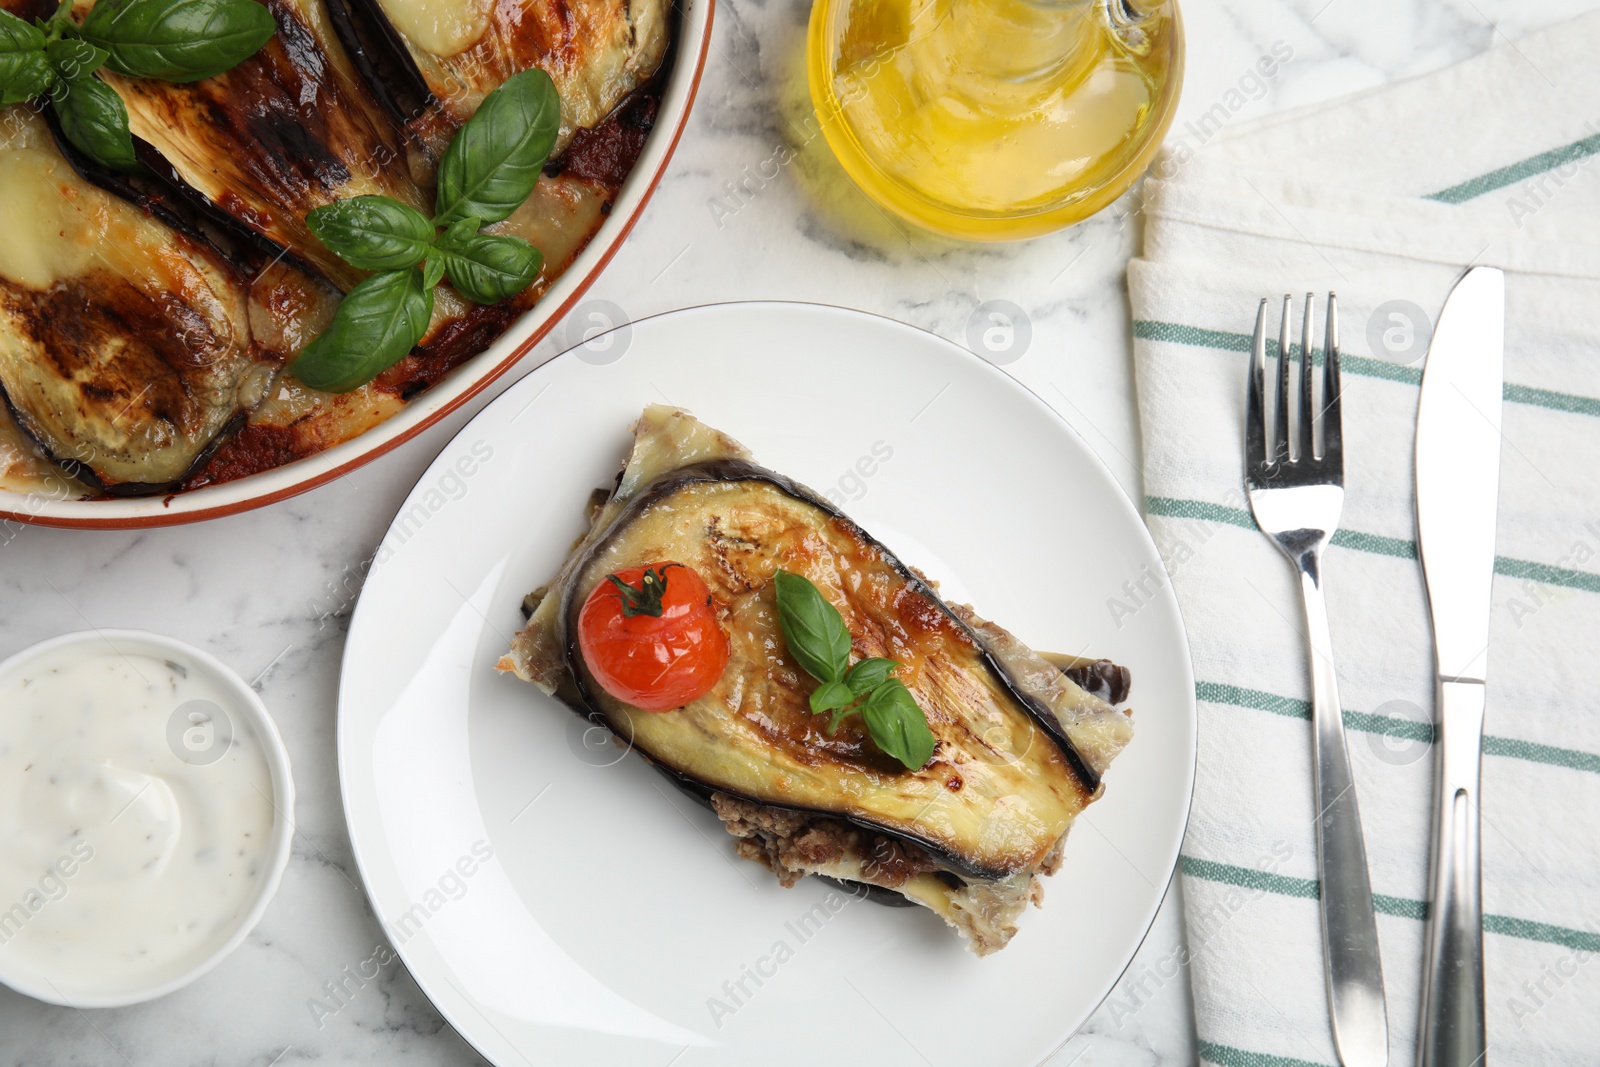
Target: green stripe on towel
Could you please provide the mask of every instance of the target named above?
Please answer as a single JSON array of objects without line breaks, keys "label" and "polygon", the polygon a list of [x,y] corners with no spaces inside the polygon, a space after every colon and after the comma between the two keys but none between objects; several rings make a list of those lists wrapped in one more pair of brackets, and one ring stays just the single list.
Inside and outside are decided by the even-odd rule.
[{"label": "green stripe on towel", "polygon": [[1485,915],[1484,926],[1486,931],[1525,940],[1545,942],[1588,952],[1600,951],[1600,935],[1594,932],[1575,930],[1548,924],[1496,915]]},{"label": "green stripe on towel", "polygon": [[1210,330],[1180,324],[1151,320],[1133,320],[1133,336],[1138,339],[1217,349],[1226,351],[1249,352],[1253,338],[1249,335]]},{"label": "green stripe on towel", "polygon": [[[1197,681],[1196,699],[1204,702],[1229,705],[1309,721],[1312,715],[1309,702],[1272,693],[1217,682]],[[1483,754],[1516,759],[1600,774],[1600,755],[1515,739],[1486,735],[1483,740]],[[1433,728],[1430,723],[1343,709],[1342,718],[1347,728],[1364,732],[1432,743]]]},{"label": "green stripe on towel", "polygon": [[[1136,320],[1133,324],[1134,338],[1233,352],[1249,352],[1251,345],[1251,335],[1203,329],[1186,325],[1149,320]],[[1503,385],[1503,399],[1508,402],[1554,410],[1600,417],[1600,399],[1510,383]],[[1421,380],[1421,369],[1366,357],[1346,356],[1342,360],[1343,370],[1352,375],[1419,385]],[[1275,355],[1277,347],[1275,340],[1268,340],[1268,355]],[[1299,345],[1292,345],[1291,358],[1298,358]]]},{"label": "green stripe on towel", "polygon": [[1525,159],[1423,197],[1425,199],[1452,204],[1459,204],[1567,164],[1581,160],[1600,152],[1600,133]]},{"label": "green stripe on towel", "polygon": [[[1221,683],[1198,681],[1196,685],[1196,699],[1210,703],[1219,703],[1268,712],[1307,721],[1311,719],[1311,707],[1307,701]],[[1344,709],[1341,717],[1348,728],[1364,732],[1432,743],[1432,724]]]},{"label": "green stripe on towel", "polygon": [[1184,875],[1243,888],[1260,890],[1278,895],[1314,899],[1319,897],[1319,885],[1316,880],[1283,876],[1255,869],[1214,862],[1186,855],[1180,855],[1180,865]]},{"label": "green stripe on towel", "polygon": [[1414,385],[1420,385],[1422,374],[1421,368],[1367,357],[1351,356],[1342,356],[1341,361],[1341,370],[1357,376],[1398,382]]},{"label": "green stripe on towel", "polygon": [[[1245,510],[1198,500],[1153,496],[1146,496],[1145,501],[1147,513],[1167,517],[1185,518],[1226,524],[1252,530],[1257,528],[1252,514]],[[1344,529],[1335,531],[1331,539],[1333,545],[1358,551],[1407,559],[1416,559],[1415,543],[1406,540]],[[1560,568],[1549,568],[1556,572]]]},{"label": "green stripe on towel", "polygon": [[[1317,880],[1278,875],[1256,869],[1180,855],[1180,870],[1188,877],[1300,899],[1318,899],[1321,892]],[[1483,921],[1484,931],[1521,940],[1548,943],[1585,951],[1600,951],[1600,933],[1500,915],[1485,914]],[[1373,893],[1374,907],[1379,913],[1422,921],[1427,915],[1427,901]]]},{"label": "green stripe on towel", "polygon": [[1145,503],[1147,514],[1228,524],[1249,530],[1256,530],[1256,524],[1252,515],[1245,510],[1194,499],[1146,496]]},{"label": "green stripe on towel", "polygon": [[1520,740],[1486,735],[1483,740],[1483,754],[1514,758],[1600,774],[1600,755],[1577,750],[1566,749]]},{"label": "green stripe on towel", "polygon": [[[1249,889],[1257,889],[1279,895],[1318,900],[1320,894],[1319,883],[1315,880],[1276,875],[1263,871],[1214,862],[1184,855],[1179,858],[1184,875]],[[1404,918],[1422,919],[1426,917],[1427,904],[1422,901],[1373,893],[1375,911]]]},{"label": "green stripe on towel", "polygon": [[1295,1058],[1278,1056],[1221,1045],[1202,1040],[1197,1043],[1200,1059],[1225,1067],[1327,1067],[1320,1063]]},{"label": "green stripe on towel", "polygon": [[[1600,574],[1507,557],[1495,557],[1495,572],[1506,577],[1600,593]],[[1254,518],[1245,510],[1198,500],[1153,496],[1146,496],[1145,503],[1147,514],[1220,523],[1255,530]],[[1407,559],[1417,559],[1415,542],[1340,528],[1331,537],[1331,545],[1368,553]]]},{"label": "green stripe on towel", "polygon": [[1593,592],[1600,592],[1600,575],[1535,562],[1496,557],[1495,566],[1496,573],[1516,578],[1547,584],[1561,585]]},{"label": "green stripe on towel", "polygon": [[1348,548],[1353,550],[1405,559],[1417,559],[1415,544],[1407,540],[1343,529],[1335,530],[1330,540],[1331,545]]},{"label": "green stripe on towel", "polygon": [[[1132,333],[1136,338],[1226,351],[1249,352],[1252,344],[1252,335],[1211,330],[1179,324],[1151,320],[1134,320]],[[1342,358],[1342,369],[1354,375],[1419,384],[1421,379],[1420,369],[1371,358],[1347,355]],[[1267,355],[1274,359],[1279,351],[1276,338],[1269,338],[1266,345]],[[1291,361],[1298,361],[1301,345],[1290,344]],[[1315,349],[1314,365],[1320,365],[1320,349]],[[1531,393],[1542,393],[1542,390],[1525,390]]]},{"label": "green stripe on towel", "polygon": [[1402,918],[1407,918],[1422,921],[1426,919],[1428,914],[1428,905],[1426,901],[1395,897],[1383,894],[1373,893],[1374,908],[1376,912]]},{"label": "green stripe on towel", "polygon": [[1503,386],[1503,397],[1506,401],[1600,417],[1600,400],[1508,383]]},{"label": "green stripe on towel", "polygon": [[[1255,869],[1219,863],[1181,854],[1180,865],[1184,875],[1243,888],[1259,890],[1277,895],[1310,899],[1319,899],[1320,887],[1317,880],[1278,875]],[[1377,912],[1403,918],[1425,919],[1427,911],[1426,902],[1373,893],[1374,907]]]},{"label": "green stripe on towel", "polygon": [[1196,681],[1196,699],[1210,703],[1221,703],[1309,721],[1312,710],[1308,701],[1222,683]]}]

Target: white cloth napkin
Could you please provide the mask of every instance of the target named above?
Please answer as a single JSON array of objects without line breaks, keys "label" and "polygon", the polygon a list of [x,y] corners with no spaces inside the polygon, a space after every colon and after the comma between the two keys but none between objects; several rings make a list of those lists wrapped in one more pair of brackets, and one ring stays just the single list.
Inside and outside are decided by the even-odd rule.
[{"label": "white cloth napkin", "polygon": [[1306,290],[1325,292],[1340,295],[1347,490],[1341,528],[1325,561],[1333,639],[1377,907],[1394,1065],[1414,1062],[1432,795],[1433,658],[1424,588],[1414,549],[1412,450],[1418,387],[1430,320],[1468,263],[1506,268],[1508,296],[1501,488],[1483,780],[1483,858],[1490,1063],[1600,1063],[1600,684],[1595,665],[1600,633],[1600,63],[1600,13],[1500,47],[1447,70],[1333,103],[1217,131],[1195,151],[1193,137],[1158,163],[1146,185],[1145,254],[1129,266],[1147,514],[1189,628],[1200,710],[1198,780],[1181,864],[1201,1059],[1227,1067],[1334,1066],[1319,935],[1306,654],[1292,569],[1254,525],[1241,485],[1246,353],[1258,299],[1297,292],[1295,327]]}]

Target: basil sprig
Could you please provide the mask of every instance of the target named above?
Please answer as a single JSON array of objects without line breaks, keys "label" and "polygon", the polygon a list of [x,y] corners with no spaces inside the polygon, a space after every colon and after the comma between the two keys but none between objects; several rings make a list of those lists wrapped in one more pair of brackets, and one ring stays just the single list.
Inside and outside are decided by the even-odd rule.
[{"label": "basil sprig", "polygon": [[132,170],[138,166],[125,105],[117,92],[94,76],[101,66],[123,75],[187,82],[219,74],[254,54],[276,31],[269,9],[254,0],[100,0],[80,26],[71,19],[72,0],[65,0],[53,15],[32,25],[6,11],[0,11],[0,107],[48,96],[66,139],[88,158],[109,169]]},{"label": "basil sprig", "polygon": [[859,712],[875,745],[913,771],[925,765],[935,749],[935,740],[924,713],[904,683],[891,675],[900,664],[890,659],[873,656],[849,665],[851,638],[841,615],[808,578],[781,569],[773,576],[779,620],[789,654],[803,669],[820,683],[808,698],[811,712],[831,715],[827,730],[831,735],[845,717]]},{"label": "basil sprig", "polygon": [[[536,68],[514,75],[489,94],[449,144],[440,165],[435,218],[431,220],[409,206],[387,197],[371,195],[348,198],[318,208],[306,215],[309,228],[333,252],[356,268],[381,272],[352,289],[339,306],[328,328],[302,350],[291,370],[312,387],[340,393],[359,387],[404,357],[423,338],[431,314],[433,289],[447,276],[456,292],[477,304],[494,304],[520,293],[537,277],[543,262],[541,252],[519,237],[480,233],[481,226],[508,218],[529,196],[553,146],[559,126],[560,98],[549,76]],[[427,313],[417,313],[425,296]]]}]

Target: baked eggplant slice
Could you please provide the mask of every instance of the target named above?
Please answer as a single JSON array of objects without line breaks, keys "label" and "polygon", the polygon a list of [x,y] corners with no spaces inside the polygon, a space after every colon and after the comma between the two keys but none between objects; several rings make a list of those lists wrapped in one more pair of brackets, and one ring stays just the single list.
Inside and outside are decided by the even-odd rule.
[{"label": "baked eggplant slice", "polygon": [[562,125],[555,152],[563,150],[576,128],[596,126],[659,68],[666,51],[669,35],[670,5],[667,0],[476,0],[332,0],[352,4],[375,21],[399,60],[388,67],[402,71],[411,85],[379,91],[387,98],[402,100],[419,93],[434,102],[415,126],[421,138],[435,146],[475,112],[484,97],[513,74],[538,66],[554,80],[562,101]]},{"label": "baked eggplant slice", "polygon": [[[501,664],[609,728],[685,789],[707,800],[735,837],[739,854],[766,864],[788,885],[807,872],[891,891],[940,913],[981,955],[1006,944],[1021,910],[1042,893],[1036,876],[1053,871],[1072,821],[1101,793],[1101,777],[1132,734],[1130,716],[1080,687],[1066,672],[965,607],[946,604],[931,584],[816,493],[755,463],[740,445],[681,411],[655,405],[636,426],[634,447],[617,485],[554,580],[530,599],[531,616]],[[594,681],[576,638],[576,615],[592,590],[621,568],[668,559],[693,567],[710,589],[730,642],[729,664],[710,693],[672,712],[648,714],[615,699]],[[779,568],[807,577],[841,613],[852,637],[852,658],[888,657],[926,715],[937,744],[927,764],[913,771],[877,749],[857,716],[829,735],[826,717],[809,714],[807,700],[816,683],[790,658],[778,622],[772,577]]]},{"label": "baked eggplant slice", "polygon": [[23,104],[0,111],[0,216],[8,225],[0,250],[0,390],[15,422],[62,468],[95,489],[119,496],[165,491],[183,479],[267,392],[286,355],[302,345],[321,313],[325,290],[279,264],[252,279],[197,237],[85,180],[62,154],[44,121]]},{"label": "baked eggplant slice", "polygon": [[101,76],[119,93],[128,111],[131,133],[145,143],[140,159],[180,195],[194,199],[214,215],[271,244],[346,290],[364,276],[326,249],[304,224],[309,211],[338,199],[368,194],[388,195],[431,215],[432,199],[410,177],[411,147],[402,129],[372,95],[339,40],[322,0],[264,0],[277,22],[277,33],[258,53],[221,75],[186,84],[123,77],[102,69]]}]

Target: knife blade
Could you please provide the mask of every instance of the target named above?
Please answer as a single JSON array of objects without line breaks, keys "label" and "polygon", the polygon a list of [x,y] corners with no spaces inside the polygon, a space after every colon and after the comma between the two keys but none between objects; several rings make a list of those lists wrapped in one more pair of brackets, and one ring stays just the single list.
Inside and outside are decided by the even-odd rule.
[{"label": "knife blade", "polygon": [[1477,267],[1465,274],[1450,294],[1433,335],[1423,375],[1416,434],[1416,493],[1419,546],[1429,595],[1440,675],[1483,680],[1487,654],[1497,499],[1503,376],[1504,276],[1497,268]]},{"label": "knife blade", "polygon": [[1448,297],[1430,344],[1419,400],[1415,460],[1418,543],[1430,608],[1437,660],[1436,789],[1431,860],[1429,924],[1422,993],[1418,1061],[1421,1067],[1478,1067],[1485,1056],[1479,792],[1485,680],[1487,670],[1500,457],[1505,297],[1504,274],[1493,267],[1474,267],[1460,279]]}]

